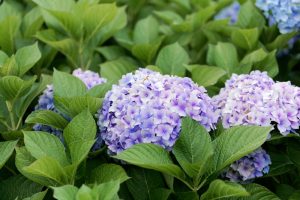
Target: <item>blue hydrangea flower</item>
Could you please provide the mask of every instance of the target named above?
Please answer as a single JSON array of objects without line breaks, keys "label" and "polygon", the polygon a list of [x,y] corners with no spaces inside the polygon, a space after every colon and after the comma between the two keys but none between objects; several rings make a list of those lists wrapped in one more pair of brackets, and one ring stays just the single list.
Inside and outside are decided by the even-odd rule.
[{"label": "blue hydrangea flower", "polygon": [[246,183],[255,178],[260,177],[261,177],[269,172],[269,166],[271,163],[270,157],[266,152],[266,151],[261,148],[260,148],[248,155],[231,164],[229,168],[225,173],[224,176],[234,182],[239,182]]},{"label": "blue hydrangea flower", "polygon": [[[35,110],[50,110],[56,112],[60,114],[68,120],[71,120],[66,116],[65,116],[56,109],[54,105],[53,90],[53,85],[48,85],[41,96],[39,98],[37,106],[36,104]],[[80,69],[75,69],[72,74],[82,80],[88,89],[90,89],[95,86],[106,82],[106,79],[100,77],[99,74],[88,70],[84,71]],[[62,131],[46,125],[39,124],[35,124],[33,127],[34,130],[48,132],[55,135],[61,139],[63,142],[63,136]],[[93,148],[93,150],[95,150],[99,149],[102,143],[102,140],[98,133],[96,142]]]},{"label": "blue hydrangea flower", "polygon": [[118,85],[114,85],[111,91],[107,93],[103,103],[103,107],[99,112],[99,118],[98,122],[101,132],[101,136],[107,145],[110,153],[115,154],[124,150],[137,143],[152,143],[157,144],[170,151],[178,137],[181,127],[181,117],[189,116],[204,126],[208,130],[212,129],[217,121],[218,117],[211,102],[210,97],[206,94],[206,90],[202,87],[197,86],[191,79],[165,75],[145,69],[140,69],[135,72],[135,74],[131,73],[123,76]]},{"label": "blue hydrangea flower", "polygon": [[221,10],[214,18],[215,19],[225,19],[229,18],[230,20],[230,24],[232,24],[236,23],[237,19],[238,19],[238,15],[240,8],[240,4],[236,1],[234,2],[230,5]]},{"label": "blue hydrangea flower", "polygon": [[300,28],[300,1],[298,0],[257,0],[256,2],[256,6],[262,10],[265,16],[265,17],[269,19],[269,23],[276,23],[281,33],[287,33],[295,31],[298,31]]}]

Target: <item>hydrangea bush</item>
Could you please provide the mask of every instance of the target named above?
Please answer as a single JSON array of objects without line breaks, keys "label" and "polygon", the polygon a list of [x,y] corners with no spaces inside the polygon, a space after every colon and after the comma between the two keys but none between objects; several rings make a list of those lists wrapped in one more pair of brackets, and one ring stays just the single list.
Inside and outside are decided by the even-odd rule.
[{"label": "hydrangea bush", "polygon": [[255,199],[290,200],[299,199],[300,184],[299,167],[300,142],[299,137],[300,114],[299,45],[295,36],[299,35],[299,2],[295,0],[238,0],[200,1],[196,0],[156,1],[114,0],[107,1],[73,0],[40,0],[24,1],[2,0],[0,4],[0,192],[0,199],[10,200],[23,199],[50,200],[123,199],[160,200],[187,199],[191,200],[230,199],[251,200]]}]

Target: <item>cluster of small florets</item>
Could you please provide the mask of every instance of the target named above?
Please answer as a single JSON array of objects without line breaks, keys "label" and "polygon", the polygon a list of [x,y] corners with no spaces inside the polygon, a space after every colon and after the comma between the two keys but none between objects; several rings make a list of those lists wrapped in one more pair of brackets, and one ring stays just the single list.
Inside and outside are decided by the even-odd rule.
[{"label": "cluster of small florets", "polygon": [[214,18],[215,19],[230,19],[230,24],[232,24],[236,23],[237,19],[238,19],[238,15],[240,8],[240,4],[236,1],[234,2],[230,5],[221,10]]},{"label": "cluster of small florets", "polygon": [[108,146],[110,153],[118,153],[137,143],[152,143],[157,144],[170,151],[179,135],[181,127],[181,117],[189,116],[204,126],[207,130],[211,130],[217,121],[218,117],[211,102],[210,97],[206,94],[206,90],[202,87],[197,86],[191,79],[165,75],[145,69],[140,69],[133,74],[131,73],[123,76],[118,85],[114,85],[111,91],[107,93],[103,103],[103,108],[99,112],[99,119],[98,124],[100,127],[102,138]]},{"label": "cluster of small florets", "polygon": [[213,98],[214,105],[221,110],[221,115],[222,123],[225,128],[238,125],[247,125],[270,126],[272,122],[276,124],[281,134],[285,135],[294,130],[299,128],[300,116],[299,88],[290,84],[289,82],[280,82],[276,83],[264,72],[255,71],[247,75],[234,75],[225,83],[225,88],[221,89],[220,93]]},{"label": "cluster of small florets", "polygon": [[[71,120],[66,116],[64,115],[56,109],[54,104],[53,89],[53,85],[48,85],[41,96],[39,97],[38,104],[35,108],[35,110],[50,110],[58,113],[68,120]],[[93,72],[88,70],[84,71],[80,69],[77,69],[73,71],[72,75],[82,80],[85,85],[86,85],[87,89],[90,89],[95,86],[106,82],[106,79],[101,78],[98,73]],[[36,124],[33,128],[34,130],[48,132],[55,135],[61,139],[63,142],[63,136],[62,131],[54,128],[50,126],[40,124]],[[92,149],[97,149],[97,148],[102,145],[99,144],[103,142],[100,136],[98,136],[94,147],[98,146],[97,147]]]},{"label": "cluster of small florets", "polygon": [[248,155],[231,164],[229,168],[224,175],[227,178],[234,182],[247,182],[254,178],[261,177],[269,172],[269,166],[271,163],[270,157],[266,152],[266,151],[261,148],[260,148]]},{"label": "cluster of small florets", "polygon": [[278,27],[281,33],[287,33],[295,31],[298,31],[300,28],[300,1],[298,0],[257,0],[256,2],[256,6],[262,10],[265,16],[265,17],[269,19],[269,22],[278,24]]}]

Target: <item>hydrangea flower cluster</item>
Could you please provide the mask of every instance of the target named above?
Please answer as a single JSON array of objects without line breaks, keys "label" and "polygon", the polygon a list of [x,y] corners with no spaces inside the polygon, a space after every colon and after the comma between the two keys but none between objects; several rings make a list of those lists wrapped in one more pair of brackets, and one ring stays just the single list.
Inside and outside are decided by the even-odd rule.
[{"label": "hydrangea flower cluster", "polygon": [[300,109],[299,88],[292,85],[288,82],[280,82],[276,83],[268,76],[266,72],[253,71],[248,75],[233,75],[225,84],[225,88],[222,88],[219,94],[213,97],[213,103],[217,108],[221,110],[221,117],[223,125],[226,128],[238,125],[250,125],[269,126],[272,122],[276,123],[277,127],[281,134],[285,135],[294,130],[299,128],[300,122],[300,117],[299,113]]},{"label": "hydrangea flower cluster", "polygon": [[271,163],[270,157],[266,152],[266,151],[261,148],[260,148],[248,155],[231,164],[229,168],[224,175],[225,177],[230,179],[230,181],[237,182],[243,182],[245,183],[252,179],[259,177],[261,177],[269,172],[269,166]]},{"label": "hydrangea flower cluster", "polygon": [[230,20],[230,24],[232,24],[236,23],[237,19],[238,19],[238,15],[240,8],[240,4],[236,1],[235,0],[232,4],[226,7],[219,12],[214,18],[215,19],[224,19],[229,18]]},{"label": "hydrangea flower cluster", "polygon": [[118,153],[137,143],[152,143],[157,144],[170,151],[179,135],[181,127],[181,117],[189,116],[200,123],[208,130],[212,129],[217,121],[218,116],[205,89],[196,85],[191,79],[165,75],[145,69],[140,69],[135,72],[135,74],[131,73],[123,76],[118,85],[114,85],[111,91],[107,93],[103,103],[103,108],[99,112],[99,119],[98,124],[100,128],[102,137],[109,149],[109,153],[114,154]]},{"label": "hydrangea flower cluster", "polygon": [[269,23],[274,23],[278,24],[278,27],[281,33],[287,33],[295,31],[298,31],[300,28],[300,1],[298,0],[257,0],[256,2],[256,6],[262,10],[265,16],[265,17],[269,19]]},{"label": "hydrangea flower cluster", "polygon": [[[53,85],[48,85],[41,96],[39,98],[37,106],[36,105],[35,110],[50,110],[58,113],[68,120],[71,120],[66,116],[65,116],[56,109],[54,105],[53,89]],[[86,71],[81,70],[83,69],[77,69],[73,71],[72,75],[82,80],[88,89],[90,89],[95,86],[106,82],[106,79],[100,77],[99,74],[88,70]],[[39,124],[37,124],[33,126],[33,130],[48,132],[57,136],[58,137],[63,141],[63,136],[62,131],[54,128],[50,126]],[[102,139],[98,134],[96,142],[93,148],[93,150],[99,149],[102,143]]]}]

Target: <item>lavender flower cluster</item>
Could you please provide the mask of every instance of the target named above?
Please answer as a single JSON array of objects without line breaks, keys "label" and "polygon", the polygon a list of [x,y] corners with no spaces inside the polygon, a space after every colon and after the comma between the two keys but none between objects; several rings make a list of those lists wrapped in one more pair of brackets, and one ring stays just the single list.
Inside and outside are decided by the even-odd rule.
[{"label": "lavender flower cluster", "polygon": [[220,19],[224,19],[228,18],[230,20],[230,24],[235,24],[238,18],[238,14],[240,9],[240,4],[236,1],[235,0],[232,4],[226,7],[219,12],[219,13],[213,18],[217,20]]},{"label": "lavender flower cluster", "polygon": [[231,126],[242,125],[251,125],[268,126],[272,123],[276,123],[278,129],[282,135],[286,135],[294,130],[299,128],[300,124],[300,92],[299,88],[292,85],[288,82],[280,82],[276,83],[268,76],[266,72],[253,71],[248,75],[233,75],[225,84],[225,88],[222,88],[219,94],[213,97],[213,103],[216,108],[220,109],[221,113],[221,119],[224,127],[227,128]]},{"label": "lavender flower cluster", "polygon": [[[69,118],[61,113],[56,109],[54,104],[53,89],[53,85],[48,85],[41,96],[39,98],[38,103],[35,108],[35,110],[50,110],[60,114],[61,115],[68,120],[70,120]],[[87,89],[90,89],[95,86],[98,85],[102,84],[106,82],[106,79],[100,77],[99,74],[88,70],[86,71],[81,70],[83,69],[77,69],[73,71],[72,75],[82,80],[85,85],[86,85]],[[54,128],[50,126],[39,124],[35,124],[32,128],[36,131],[41,131],[48,132],[55,135],[61,139],[63,142],[63,136],[62,131]],[[100,148],[102,141],[102,140],[99,134],[97,138],[96,142],[92,150],[96,150]]]},{"label": "lavender flower cluster", "polygon": [[269,172],[269,166],[271,163],[270,157],[266,152],[266,151],[261,148],[260,148],[248,155],[231,164],[229,168],[224,175],[227,178],[234,182],[242,182],[246,183],[252,179],[259,177],[261,177]]},{"label": "lavender flower cluster", "polygon": [[257,0],[256,2],[256,6],[262,10],[265,16],[265,17],[269,19],[269,22],[278,24],[278,27],[281,33],[287,33],[295,31],[298,31],[300,28],[300,1],[298,0]]},{"label": "lavender flower cluster", "polygon": [[217,121],[218,116],[205,89],[196,85],[191,79],[165,75],[145,69],[139,69],[134,74],[130,73],[123,76],[118,85],[114,85],[111,91],[107,93],[103,103],[103,108],[99,112],[99,117],[98,124],[100,128],[102,138],[106,143],[111,154],[118,153],[137,143],[152,143],[157,144],[170,151],[179,135],[181,127],[181,117],[189,116],[200,123],[208,130],[212,129]]}]

